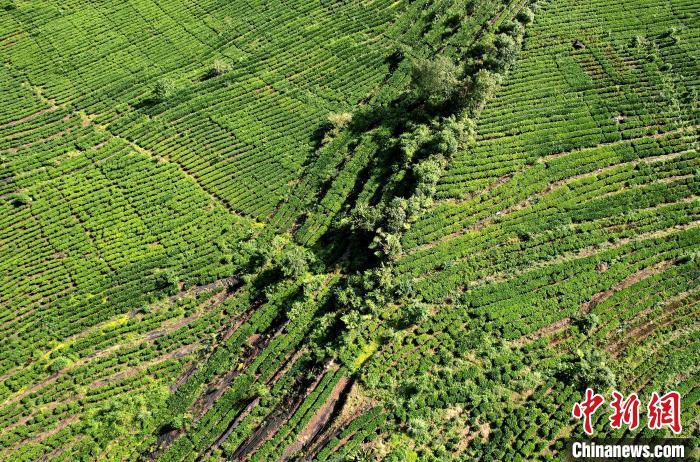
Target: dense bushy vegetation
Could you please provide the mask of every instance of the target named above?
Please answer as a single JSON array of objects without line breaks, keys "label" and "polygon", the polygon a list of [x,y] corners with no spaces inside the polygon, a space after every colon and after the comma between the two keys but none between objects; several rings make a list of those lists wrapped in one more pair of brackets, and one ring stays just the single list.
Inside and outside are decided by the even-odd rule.
[{"label": "dense bushy vegetation", "polygon": [[[308,460],[345,461],[554,460],[563,454],[566,437],[580,431],[570,412],[586,387],[640,394],[675,389],[683,395],[683,436],[698,437],[698,282],[700,278],[698,115],[697,2],[634,0],[619,2],[440,0],[349,2],[170,1],[130,0],[116,4],[75,1],[8,2],[0,5],[0,237],[0,460]],[[603,412],[594,420],[597,434],[611,438],[650,436],[649,429],[628,434],[608,428]]]}]

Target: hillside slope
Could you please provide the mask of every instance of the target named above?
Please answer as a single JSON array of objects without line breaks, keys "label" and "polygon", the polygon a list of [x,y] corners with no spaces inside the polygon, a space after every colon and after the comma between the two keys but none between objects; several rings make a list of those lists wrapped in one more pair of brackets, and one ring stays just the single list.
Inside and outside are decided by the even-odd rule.
[{"label": "hillside slope", "polygon": [[[698,299],[700,232],[698,129],[700,78],[700,8],[694,1],[451,1],[175,1],[65,2],[8,0],[0,4],[0,221],[0,460],[552,460],[563,455],[564,438],[579,430],[570,410],[587,386],[641,394],[675,389],[683,396],[683,436],[697,437],[699,388]],[[595,431],[614,438],[631,435],[611,431],[602,412]]]}]

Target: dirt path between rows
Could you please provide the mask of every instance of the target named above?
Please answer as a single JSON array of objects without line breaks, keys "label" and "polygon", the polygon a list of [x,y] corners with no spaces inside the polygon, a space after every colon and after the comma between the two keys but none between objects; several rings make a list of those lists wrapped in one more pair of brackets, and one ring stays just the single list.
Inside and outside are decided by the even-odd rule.
[{"label": "dirt path between rows", "polygon": [[323,405],[319,408],[305,427],[297,436],[294,442],[285,449],[281,457],[282,462],[288,460],[291,456],[304,448],[310,442],[326,427],[337,410],[337,406],[345,392],[348,391],[352,382],[350,378],[343,375],[333,389]]}]

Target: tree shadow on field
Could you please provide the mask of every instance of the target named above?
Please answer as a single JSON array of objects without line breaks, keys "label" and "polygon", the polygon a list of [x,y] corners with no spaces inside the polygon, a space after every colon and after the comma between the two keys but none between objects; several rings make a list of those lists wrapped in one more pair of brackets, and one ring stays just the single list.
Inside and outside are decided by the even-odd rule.
[{"label": "tree shadow on field", "polygon": [[153,97],[147,97],[136,103],[133,107],[138,110],[146,110],[152,108],[157,105],[160,101],[157,98]]},{"label": "tree shadow on field", "polygon": [[324,144],[324,140],[333,128],[332,124],[328,121],[323,121],[325,122],[320,123],[312,133],[310,137],[311,142],[313,147],[313,151],[315,152],[322,148]]},{"label": "tree shadow on field", "polygon": [[[374,237],[374,233],[352,231],[346,226],[339,224],[338,219],[355,207],[362,192],[370,179],[382,185],[369,197],[368,205],[376,206],[384,197],[402,197],[408,193],[412,179],[410,172],[406,174],[402,181],[392,182],[392,176],[404,168],[401,149],[397,141],[399,136],[414,124],[429,123],[434,109],[417,100],[412,94],[405,93],[387,104],[363,108],[357,111],[345,130],[349,133],[351,140],[348,145],[354,147],[361,145],[364,139],[377,147],[371,158],[355,177],[353,185],[331,224],[311,248],[317,257],[327,266],[340,265],[347,271],[359,271],[377,264],[379,260],[373,252],[367,250]],[[325,180],[318,189],[319,200],[330,190],[336,175]],[[324,133],[322,125],[317,132]]]},{"label": "tree shadow on field", "polygon": [[[359,153],[354,153],[352,147],[365,145],[359,149],[372,149],[369,161],[352,177],[353,184],[345,189],[347,196],[341,199],[342,203],[330,219],[330,226],[311,247],[312,251],[328,266],[339,265],[359,269],[376,263],[374,254],[366,249],[373,239],[374,233],[363,234],[350,230],[347,224],[343,224],[339,218],[348,215],[360,199],[370,206],[375,206],[393,197],[407,197],[411,193],[414,180],[409,162],[415,162],[421,158],[406,159],[401,146],[401,135],[415,130],[418,125],[430,125],[441,117],[451,115],[459,102],[458,95],[438,102],[433,102],[416,92],[407,89],[392,100],[361,105],[353,112],[352,118],[344,128],[342,134],[349,139],[340,146],[329,148],[348,150],[347,154],[335,155],[339,160],[332,173],[315,188],[316,200],[320,201],[330,193],[334,182],[354,161]],[[323,121],[312,134],[310,140],[314,147],[314,153],[306,163],[307,166],[319,158],[318,152],[326,146],[326,137],[333,128],[331,122]],[[403,50],[398,48],[384,60],[392,74],[404,60]],[[369,182],[380,186],[369,192],[368,198],[362,196]]]},{"label": "tree shadow on field", "polygon": [[397,49],[390,55],[385,58],[384,63],[388,65],[389,74],[393,74],[398,68],[401,63],[404,59],[405,55],[402,49]]}]

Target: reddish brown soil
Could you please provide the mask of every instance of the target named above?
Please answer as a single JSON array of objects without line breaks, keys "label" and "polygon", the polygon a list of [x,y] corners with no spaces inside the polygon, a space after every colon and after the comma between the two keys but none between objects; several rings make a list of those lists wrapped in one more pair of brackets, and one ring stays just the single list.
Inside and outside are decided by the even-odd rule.
[{"label": "reddish brown soil", "polygon": [[296,453],[302,449],[319,434],[320,431],[327,426],[333,415],[342,394],[348,389],[351,382],[348,377],[342,377],[335,386],[323,405],[319,408],[303,430],[297,436],[294,442],[285,449],[280,460],[288,460],[291,455]]}]

